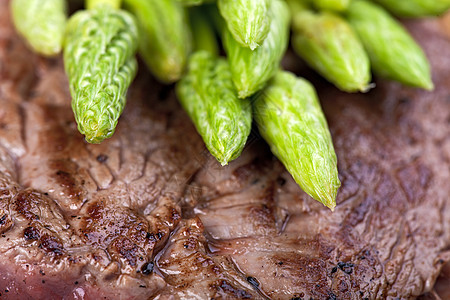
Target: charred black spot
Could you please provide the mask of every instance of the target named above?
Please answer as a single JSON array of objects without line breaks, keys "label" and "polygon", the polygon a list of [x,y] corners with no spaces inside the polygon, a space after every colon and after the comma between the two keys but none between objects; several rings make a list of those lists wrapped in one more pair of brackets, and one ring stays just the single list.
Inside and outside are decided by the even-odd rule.
[{"label": "charred black spot", "polygon": [[153,242],[157,242],[157,241],[161,240],[164,235],[164,233],[160,232],[155,233],[157,234],[147,232],[146,237],[146,239],[148,239]]},{"label": "charred black spot", "polygon": [[30,226],[30,227],[25,228],[24,232],[24,236],[25,240],[36,240],[40,238],[40,234],[39,230],[35,228]]},{"label": "charred black spot", "polygon": [[354,265],[352,263],[338,262],[337,267],[347,274],[351,274],[353,271],[353,269]]},{"label": "charred black spot", "polygon": [[0,225],[2,225],[5,221],[8,215],[4,214],[4,215],[0,217]]},{"label": "charred black spot", "polygon": [[328,298],[327,296],[327,300],[337,300],[338,299],[336,295],[334,293],[330,292]]},{"label": "charred black spot", "polygon": [[108,156],[104,154],[99,154],[96,158],[96,160],[100,163],[104,163],[108,160]]},{"label": "charred black spot", "polygon": [[250,276],[249,275],[246,279],[248,283],[249,283],[255,288],[259,288],[259,283],[256,278]]},{"label": "charred black spot", "polygon": [[337,267],[333,267],[331,271],[331,275],[332,274],[336,273],[338,268]]},{"label": "charred black spot", "polygon": [[280,177],[279,176],[276,180],[277,184],[280,186],[284,186],[286,182],[286,180],[284,178]]},{"label": "charred black spot", "polygon": [[150,263],[145,263],[141,268],[141,270],[142,274],[147,275],[151,274],[152,273],[154,268],[154,263],[152,262],[148,262]]}]

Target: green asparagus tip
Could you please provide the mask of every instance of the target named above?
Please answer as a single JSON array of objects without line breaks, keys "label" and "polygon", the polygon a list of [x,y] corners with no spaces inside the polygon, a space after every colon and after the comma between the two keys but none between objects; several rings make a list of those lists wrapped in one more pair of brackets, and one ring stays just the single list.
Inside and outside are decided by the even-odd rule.
[{"label": "green asparagus tip", "polygon": [[252,95],[252,92],[250,90],[246,89],[244,90],[239,90],[238,92],[238,96],[240,99],[244,99]]},{"label": "green asparagus tip", "polygon": [[222,167],[228,165],[228,160],[224,159],[226,160],[223,160],[219,161]]},{"label": "green asparagus tip", "polygon": [[106,117],[108,116],[104,114],[99,117],[89,116],[81,120],[78,125],[78,128],[81,133],[85,135],[86,141],[93,144],[97,144],[101,143],[105,139],[111,137],[114,132],[115,131],[110,129],[115,127],[110,125],[110,118]]},{"label": "green asparagus tip", "polygon": [[260,46],[259,45],[259,44],[253,41],[247,40],[245,42],[252,51],[253,51]]},{"label": "green asparagus tip", "polygon": [[340,179],[336,178],[335,180],[331,181],[326,184],[319,184],[319,186],[315,186],[315,190],[307,192],[314,199],[320,202],[327,207],[333,212],[336,206],[336,199],[338,190],[341,185]]},{"label": "green asparagus tip", "polygon": [[428,91],[433,91],[434,89],[434,85],[431,79],[429,79],[425,81],[422,87],[424,89]]},{"label": "green asparagus tip", "polygon": [[374,83],[370,83],[368,84],[362,85],[360,89],[360,92],[365,93],[369,92],[371,89],[375,88],[376,84]]},{"label": "green asparagus tip", "polygon": [[223,152],[224,148],[220,151],[219,152],[217,148],[213,155],[216,159],[221,165],[221,166],[225,166],[229,164],[228,163],[236,158],[237,157],[233,157],[233,151],[228,150],[230,151]]},{"label": "green asparagus tip", "polygon": [[335,203],[334,203],[329,204],[331,205],[327,205],[328,209],[329,208],[333,213],[336,205]]},{"label": "green asparagus tip", "polygon": [[323,196],[319,201],[321,202],[333,212],[336,206],[336,197],[337,189],[333,189],[333,190]]}]

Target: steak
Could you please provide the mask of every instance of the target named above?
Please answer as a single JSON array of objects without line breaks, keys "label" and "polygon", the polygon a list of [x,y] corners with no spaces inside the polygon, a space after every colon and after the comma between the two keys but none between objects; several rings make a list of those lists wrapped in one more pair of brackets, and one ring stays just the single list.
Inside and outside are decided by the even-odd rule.
[{"label": "steak", "polygon": [[[188,118],[176,101],[172,87],[160,85],[142,68],[129,91],[128,102],[114,137],[99,145],[87,144],[78,132],[70,106],[70,96],[61,58],[45,59],[32,54],[16,34],[11,24],[7,1],[1,1],[0,9],[0,299],[385,299],[437,298],[449,294],[450,226],[450,22],[443,20],[409,21],[408,27],[424,48],[431,61],[436,89],[432,93],[378,80],[377,88],[366,94],[347,94],[339,92],[312,73],[308,77],[316,86],[329,124],[337,154],[341,181],[336,210],[332,212],[302,192],[278,160],[274,158],[256,131],[252,132],[242,156],[223,168],[209,154]],[[302,62],[288,54],[284,62],[285,69],[306,75]]]}]

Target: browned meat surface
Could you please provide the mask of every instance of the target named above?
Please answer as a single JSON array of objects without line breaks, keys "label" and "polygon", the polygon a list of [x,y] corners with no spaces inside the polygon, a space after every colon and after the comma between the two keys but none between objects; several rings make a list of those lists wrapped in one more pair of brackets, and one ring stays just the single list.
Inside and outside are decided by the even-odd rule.
[{"label": "browned meat surface", "polygon": [[[448,266],[435,287],[441,269],[450,259],[450,43],[450,24],[431,20],[412,22],[409,27],[431,58],[436,91],[431,93],[386,82],[377,82],[377,88],[365,95],[342,94],[314,77],[334,139],[342,182],[336,211],[332,213],[303,193],[254,131],[242,156],[225,168],[211,158],[187,117],[175,100],[172,89],[158,84],[142,69],[130,90],[126,109],[113,138],[100,145],[87,145],[77,131],[70,107],[70,97],[60,58],[45,59],[32,54],[15,34],[10,22],[6,1],[0,1],[0,299],[378,299],[411,299],[423,294],[434,299],[448,295]],[[285,67],[300,72],[301,65],[288,57]]]}]

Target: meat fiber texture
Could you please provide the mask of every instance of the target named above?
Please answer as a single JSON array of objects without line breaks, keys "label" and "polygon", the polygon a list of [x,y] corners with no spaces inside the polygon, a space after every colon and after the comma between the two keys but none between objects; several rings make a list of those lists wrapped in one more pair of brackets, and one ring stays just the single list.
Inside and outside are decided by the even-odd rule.
[{"label": "meat fiber texture", "polygon": [[[445,292],[450,266],[435,285],[441,270],[450,259],[450,170],[450,23],[443,20],[411,21],[408,27],[424,48],[431,61],[436,89],[432,93],[378,80],[377,87],[367,94],[347,94],[339,92],[313,75],[309,77],[317,87],[336,147],[342,186],[339,190],[336,209],[333,213],[303,193],[257,133],[253,132],[241,158],[222,168],[208,153],[193,126],[175,99],[172,87],[158,85],[143,67],[129,91],[128,102],[114,137],[99,145],[86,144],[77,130],[71,107],[67,81],[60,58],[46,59],[31,53],[13,29],[5,0],[0,1],[0,299],[352,299],[411,299],[421,295],[429,298]],[[284,62],[286,68],[296,72],[304,70],[300,62],[288,55]]]}]

